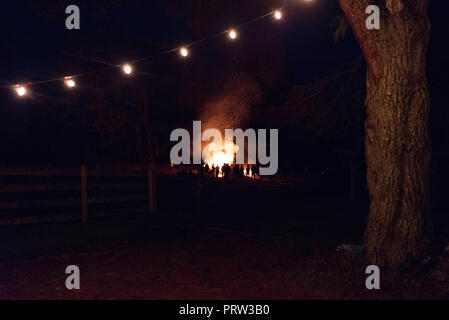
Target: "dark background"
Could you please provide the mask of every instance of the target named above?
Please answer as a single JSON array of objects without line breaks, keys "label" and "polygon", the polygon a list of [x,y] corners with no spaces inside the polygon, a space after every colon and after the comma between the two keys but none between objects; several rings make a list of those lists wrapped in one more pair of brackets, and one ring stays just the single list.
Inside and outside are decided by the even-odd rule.
[{"label": "dark background", "polygon": [[[80,164],[139,163],[145,161],[138,143],[139,104],[147,103],[150,111],[148,117],[160,162],[167,163],[170,146],[169,133],[176,127],[191,128],[191,120],[200,119],[209,126],[234,127],[279,128],[281,172],[316,164],[322,167],[336,166],[334,151],[341,148],[363,152],[364,90],[364,66],[355,64],[362,54],[350,30],[344,38],[335,42],[334,33],[342,13],[336,0],[321,0],[308,4],[294,3],[284,11],[284,19],[277,23],[270,17],[241,29],[238,41],[230,42],[225,35],[193,46],[190,59],[181,59],[176,52],[151,58],[134,65],[138,72],[130,78],[124,77],[119,69],[106,70],[77,78],[77,90],[67,91],[59,81],[29,87],[30,96],[19,100],[8,86],[18,83],[43,80],[92,71],[153,55],[209,36],[245,22],[283,5],[285,1],[77,1],[81,11],[81,30],[66,30],[65,25],[65,7],[73,2],[66,1],[1,1],[1,40],[0,69],[3,88],[0,92],[0,164],[6,166],[76,166]],[[445,93],[448,72],[447,23],[446,15],[449,7],[445,1],[433,0],[431,4],[432,35],[429,50],[429,76],[432,104],[431,124],[433,147],[439,154],[447,149],[448,139],[447,113]],[[354,68],[354,73],[343,73]]]},{"label": "dark background", "polygon": [[[80,189],[33,192],[32,186],[80,185],[80,177],[0,176],[0,187],[31,186],[30,192],[3,192],[0,203],[19,207],[0,210],[0,218],[72,216],[73,221],[10,226],[0,228],[0,298],[15,299],[294,299],[329,299],[448,298],[447,285],[436,287],[426,266],[411,270],[404,278],[382,276],[382,290],[366,291],[365,264],[359,251],[368,210],[364,163],[365,66],[351,30],[336,42],[334,38],[342,13],[336,0],[317,0],[308,4],[298,1],[254,0],[188,0],[170,1],[94,0],[76,1],[0,1],[0,167],[77,168],[88,165],[88,198],[142,196],[134,201],[89,203],[89,223],[80,223]],[[148,174],[137,177],[95,176],[93,168],[135,164],[147,166],[146,125],[159,168],[169,163],[170,133],[174,128],[191,128],[193,120],[202,120],[203,127],[232,128],[278,128],[280,133],[279,172],[273,179],[202,179],[192,174],[168,174],[157,176],[157,214],[148,213]],[[432,175],[432,208],[437,253],[449,242],[447,170],[449,133],[447,124],[448,22],[449,2],[442,0],[429,0],[432,29],[428,55],[428,75],[431,93]],[[292,3],[279,23],[268,17],[240,29],[239,39],[232,43],[225,35],[193,46],[189,59],[181,59],[177,53],[157,54],[205,38],[265,14],[287,3]],[[77,87],[70,91],[59,81],[30,86],[28,96],[19,99],[11,88],[13,84],[41,81],[94,71],[76,79]],[[69,264],[78,264],[82,271],[82,291],[64,290],[65,268]],[[65,7],[75,3],[81,8],[81,30],[65,29]],[[30,208],[30,201],[73,199],[67,206]],[[127,78],[116,65],[152,56],[134,65],[134,74]],[[122,190],[122,184],[139,186]]]}]

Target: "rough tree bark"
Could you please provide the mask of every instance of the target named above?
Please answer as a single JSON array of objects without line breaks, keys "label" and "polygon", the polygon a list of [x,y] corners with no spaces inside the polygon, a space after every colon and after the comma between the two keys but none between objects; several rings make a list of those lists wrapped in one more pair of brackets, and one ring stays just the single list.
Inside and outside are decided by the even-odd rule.
[{"label": "rough tree bark", "polygon": [[[362,49],[367,65],[367,95],[365,103],[367,110],[365,142],[366,148],[367,180],[370,199],[369,216],[364,238],[366,254],[369,263],[395,268],[401,265],[421,258],[425,251],[431,236],[429,175],[431,154],[428,124],[429,110],[429,97],[426,73],[426,54],[430,31],[427,0],[338,0],[350,23]],[[381,30],[367,30],[365,22],[368,17],[364,10],[371,4],[377,4],[381,10]]]}]

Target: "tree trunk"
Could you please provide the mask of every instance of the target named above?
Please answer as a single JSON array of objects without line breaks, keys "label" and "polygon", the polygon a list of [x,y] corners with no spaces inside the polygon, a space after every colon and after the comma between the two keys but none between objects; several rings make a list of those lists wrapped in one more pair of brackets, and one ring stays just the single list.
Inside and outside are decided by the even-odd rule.
[{"label": "tree trunk", "polygon": [[364,238],[366,254],[369,263],[394,268],[421,258],[425,251],[431,234],[430,213],[430,193],[429,178],[431,151],[428,125],[429,109],[429,96],[426,75],[426,56],[430,27],[427,10],[427,0],[383,0],[377,2],[381,10],[381,30],[367,30],[365,22],[368,17],[365,11],[372,1],[364,0],[338,0],[348,19],[361,46],[367,65],[367,97],[365,102],[367,113],[365,140],[367,172],[367,181],[370,198],[369,216]]}]

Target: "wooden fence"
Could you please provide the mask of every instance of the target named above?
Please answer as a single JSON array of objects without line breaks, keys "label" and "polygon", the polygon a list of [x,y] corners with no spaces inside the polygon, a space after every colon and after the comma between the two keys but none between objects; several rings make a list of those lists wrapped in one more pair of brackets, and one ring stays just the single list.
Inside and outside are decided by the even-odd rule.
[{"label": "wooden fence", "polygon": [[[18,169],[0,168],[0,225],[6,225],[69,220],[75,220],[80,219],[83,223],[87,223],[90,217],[89,212],[91,206],[97,205],[114,205],[125,204],[127,208],[133,210],[133,203],[146,203],[135,211],[144,211],[155,215],[157,209],[156,198],[156,170],[153,166],[150,170],[108,169],[89,169],[84,165],[79,169],[38,169],[22,168]],[[64,212],[55,214],[14,215],[15,211],[23,210],[30,212],[49,208],[60,208]],[[77,208],[72,213],[66,212],[65,207]],[[136,178],[140,181],[123,181],[123,178]],[[38,194],[46,194],[46,199],[39,199]],[[7,218],[1,214],[6,211],[10,212]],[[114,194],[101,195],[102,192],[109,192]],[[97,179],[108,179],[98,183]],[[20,182],[29,179],[34,181]]]}]

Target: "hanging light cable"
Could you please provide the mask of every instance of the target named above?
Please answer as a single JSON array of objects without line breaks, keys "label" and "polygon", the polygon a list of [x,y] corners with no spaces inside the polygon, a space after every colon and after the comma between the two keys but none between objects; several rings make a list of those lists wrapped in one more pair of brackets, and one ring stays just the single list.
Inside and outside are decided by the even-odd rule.
[{"label": "hanging light cable", "polygon": [[[284,14],[282,10],[288,6],[287,4],[286,6],[257,17],[235,27],[235,29],[229,29],[201,39],[182,47],[177,47],[167,50],[133,61],[133,63],[137,63],[141,61],[149,59],[156,56],[165,55],[177,51],[181,57],[186,58],[190,56],[190,47],[204,42],[218,37],[225,34],[232,40],[238,39],[239,35],[237,30],[271,16],[277,20],[283,19]],[[88,75],[119,67],[127,75],[133,74],[133,68],[132,64],[116,65],[108,64],[108,66],[100,69],[88,71],[69,78],[71,79],[62,78],[66,86],[70,88],[76,87],[75,77],[87,76]],[[18,85],[13,87],[17,95],[21,97],[27,95],[27,87],[52,82],[61,81],[61,78],[55,78],[42,81],[29,82],[26,86],[22,85]],[[296,0],[298,1],[310,3],[314,2],[316,0]],[[3,86],[8,88],[10,86]]]}]

